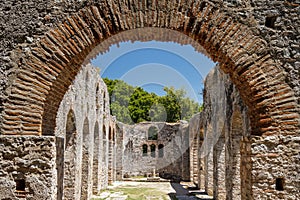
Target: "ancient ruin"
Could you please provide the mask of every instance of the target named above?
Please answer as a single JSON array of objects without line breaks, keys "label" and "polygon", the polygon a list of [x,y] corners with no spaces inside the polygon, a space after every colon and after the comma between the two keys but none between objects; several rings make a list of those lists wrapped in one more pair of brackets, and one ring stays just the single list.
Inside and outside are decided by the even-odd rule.
[{"label": "ancient ruin", "polygon": [[[219,64],[207,78],[206,83],[204,111],[193,118],[188,126],[188,138],[178,137],[190,144],[186,155],[190,161],[181,160],[186,174],[199,186],[217,199],[300,199],[300,118],[299,114],[300,96],[299,10],[300,4],[299,0],[277,0],[273,1],[257,0],[174,0],[164,1],[82,0],[58,1],[26,0],[21,2],[14,0],[0,1],[0,36],[0,169],[0,199],[88,199],[114,181],[122,179],[126,169],[121,161],[127,155],[118,144],[130,144],[123,128],[117,126],[117,119],[110,115],[107,91],[96,70],[88,66],[90,59],[99,53],[106,51],[110,44],[116,44],[123,41],[170,41],[182,44],[190,44]],[[161,140],[156,140],[155,152],[150,141],[146,141],[148,158],[154,151],[156,161],[159,157]],[[186,35],[186,37],[174,37],[173,31]],[[143,146],[139,146],[139,156],[143,155]]]},{"label": "ancient ruin", "polygon": [[123,147],[122,164],[122,168],[121,172],[123,177],[142,176],[149,177],[153,177],[153,171],[158,174],[157,176],[169,179],[188,180],[190,179],[189,172],[189,140],[188,123],[183,121],[178,123],[154,122],[147,122],[131,125],[118,124],[120,128],[119,134],[123,135],[123,143],[121,147]]}]

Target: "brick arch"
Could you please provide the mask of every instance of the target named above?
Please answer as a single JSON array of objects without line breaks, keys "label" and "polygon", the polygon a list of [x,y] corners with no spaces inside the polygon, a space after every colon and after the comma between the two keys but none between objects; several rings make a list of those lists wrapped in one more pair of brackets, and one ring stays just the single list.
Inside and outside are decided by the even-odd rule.
[{"label": "brick arch", "polygon": [[[271,58],[265,41],[255,35],[250,28],[235,21],[231,16],[225,15],[219,7],[204,1],[181,1],[173,3],[168,3],[164,1],[152,1],[148,3],[127,4],[127,1],[118,1],[117,4],[111,1],[107,1],[98,5],[87,7],[69,17],[62,23],[47,33],[23,60],[23,64],[12,86],[10,95],[4,107],[3,115],[2,134],[21,134],[34,135],[38,134],[53,135],[56,114],[59,104],[87,56],[95,47],[106,39],[122,31],[145,27],[157,27],[175,30],[188,35],[202,45],[214,61],[220,62],[222,69],[231,76],[249,110],[253,133],[260,135],[266,133],[270,134],[276,132],[288,133],[299,126],[299,117],[296,99],[292,90],[286,82],[281,67]],[[122,7],[122,11],[118,8]]]}]

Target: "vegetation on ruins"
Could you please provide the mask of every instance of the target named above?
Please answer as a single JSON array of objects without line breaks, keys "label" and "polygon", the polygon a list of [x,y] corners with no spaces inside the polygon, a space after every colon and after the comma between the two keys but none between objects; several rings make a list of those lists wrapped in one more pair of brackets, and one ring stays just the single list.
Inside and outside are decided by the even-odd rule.
[{"label": "vegetation on ruins", "polygon": [[176,122],[180,120],[189,120],[191,117],[202,109],[201,105],[190,98],[186,97],[186,92],[182,89],[175,89],[172,87],[164,87],[164,91],[167,93],[163,96],[159,96],[154,93],[150,93],[146,91],[140,87],[136,87],[132,86],[121,80],[112,80],[104,77],[104,82],[106,83],[110,97],[110,107],[112,115],[116,116],[119,121],[124,123],[129,124],[137,123],[145,121],[156,121]]}]

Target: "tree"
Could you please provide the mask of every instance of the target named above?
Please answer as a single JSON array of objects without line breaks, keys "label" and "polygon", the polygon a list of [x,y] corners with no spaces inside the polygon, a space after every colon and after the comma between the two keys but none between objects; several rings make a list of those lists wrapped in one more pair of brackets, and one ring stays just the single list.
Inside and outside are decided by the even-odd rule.
[{"label": "tree", "polygon": [[181,96],[177,97],[175,93],[175,89],[173,87],[167,88],[169,87],[165,87],[164,90],[167,94],[164,96],[160,97],[160,98],[159,102],[163,105],[166,110],[167,116],[167,122],[175,122],[179,120],[180,120],[181,112],[181,108],[180,104],[179,99]]},{"label": "tree", "polygon": [[149,112],[157,97],[158,96],[153,93],[149,93],[140,87],[137,87],[130,99],[129,105],[128,108],[130,113],[131,119],[132,117],[133,122],[138,123],[144,121],[149,121],[151,120],[149,114]]},{"label": "tree", "polygon": [[107,78],[103,78],[104,82],[106,83],[109,94],[110,100],[110,108],[112,115],[116,116],[117,120],[121,122],[128,124],[133,124],[133,122],[131,118],[130,113],[128,109],[129,104],[131,95],[134,93],[135,88],[133,87],[121,80],[111,80]]},{"label": "tree", "polygon": [[107,78],[104,78],[104,82],[106,83],[108,90],[110,98],[110,105],[111,113],[116,116],[117,120],[122,122],[128,124],[138,123],[144,121],[158,121],[175,122],[182,119],[184,120],[188,120],[196,113],[201,111],[201,107],[198,103],[191,99],[186,97],[186,92],[182,89],[177,90],[172,87],[165,87],[166,95],[164,96],[157,96],[156,94],[147,92],[143,88],[139,87],[134,87],[128,84],[121,80],[111,80]]}]

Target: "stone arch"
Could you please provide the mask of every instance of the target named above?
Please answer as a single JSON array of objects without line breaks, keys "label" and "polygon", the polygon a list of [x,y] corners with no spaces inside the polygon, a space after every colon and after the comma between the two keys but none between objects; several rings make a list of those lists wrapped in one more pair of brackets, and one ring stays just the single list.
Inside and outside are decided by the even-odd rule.
[{"label": "stone arch", "polygon": [[75,115],[73,110],[71,109],[68,113],[67,117],[66,126],[64,150],[64,165],[63,186],[63,193],[64,199],[70,199],[70,200],[75,198],[75,176],[76,178],[75,169],[76,162],[75,164],[77,148],[76,142],[77,138],[76,120]]},{"label": "stone arch", "polygon": [[[267,43],[246,25],[236,21],[234,16],[229,16],[220,5],[205,1],[175,1],[151,1],[145,4],[141,2],[136,4],[123,1],[107,1],[86,7],[66,18],[64,22],[56,25],[53,29],[45,33],[43,37],[33,45],[19,64],[18,72],[9,90],[9,95],[3,107],[1,126],[1,133],[6,134],[42,135],[53,135],[54,131],[56,114],[60,103],[66,91],[89,54],[93,48],[111,36],[123,31],[147,27],[155,27],[175,30],[187,35],[203,46],[207,53],[214,61],[219,62],[222,70],[229,74],[240,93],[243,100],[248,107],[253,135],[266,136],[274,134],[293,135],[299,131],[299,108],[293,91],[285,79],[285,74],[279,63],[274,60],[269,52]],[[286,180],[286,184],[292,185],[290,180]],[[246,141],[251,145],[252,141]],[[261,160],[259,164],[265,164]],[[270,167],[273,163],[268,163]]]},{"label": "stone arch", "polygon": [[[186,34],[193,38],[203,46],[213,60],[221,63],[221,68],[228,73],[239,90],[244,101],[249,108],[251,123],[253,128],[252,133],[256,135],[279,132],[288,134],[299,126],[299,119],[298,108],[294,93],[285,80],[284,73],[278,64],[271,58],[265,41],[259,37],[245,25],[237,22],[234,18],[227,15],[219,8],[222,6],[203,1],[195,1],[184,2],[180,7],[177,1],[167,4],[155,1],[149,4],[132,5],[127,3],[106,1],[107,2],[92,6],[88,6],[69,17],[55,28],[46,33],[44,37],[39,41],[24,60],[24,63],[12,86],[10,95],[4,107],[2,129],[3,134],[37,134],[52,135],[55,125],[55,116],[61,99],[77,73],[86,57],[93,48],[107,38],[121,31],[146,27],[158,27],[176,30]],[[121,6],[123,11],[118,10]]]}]

